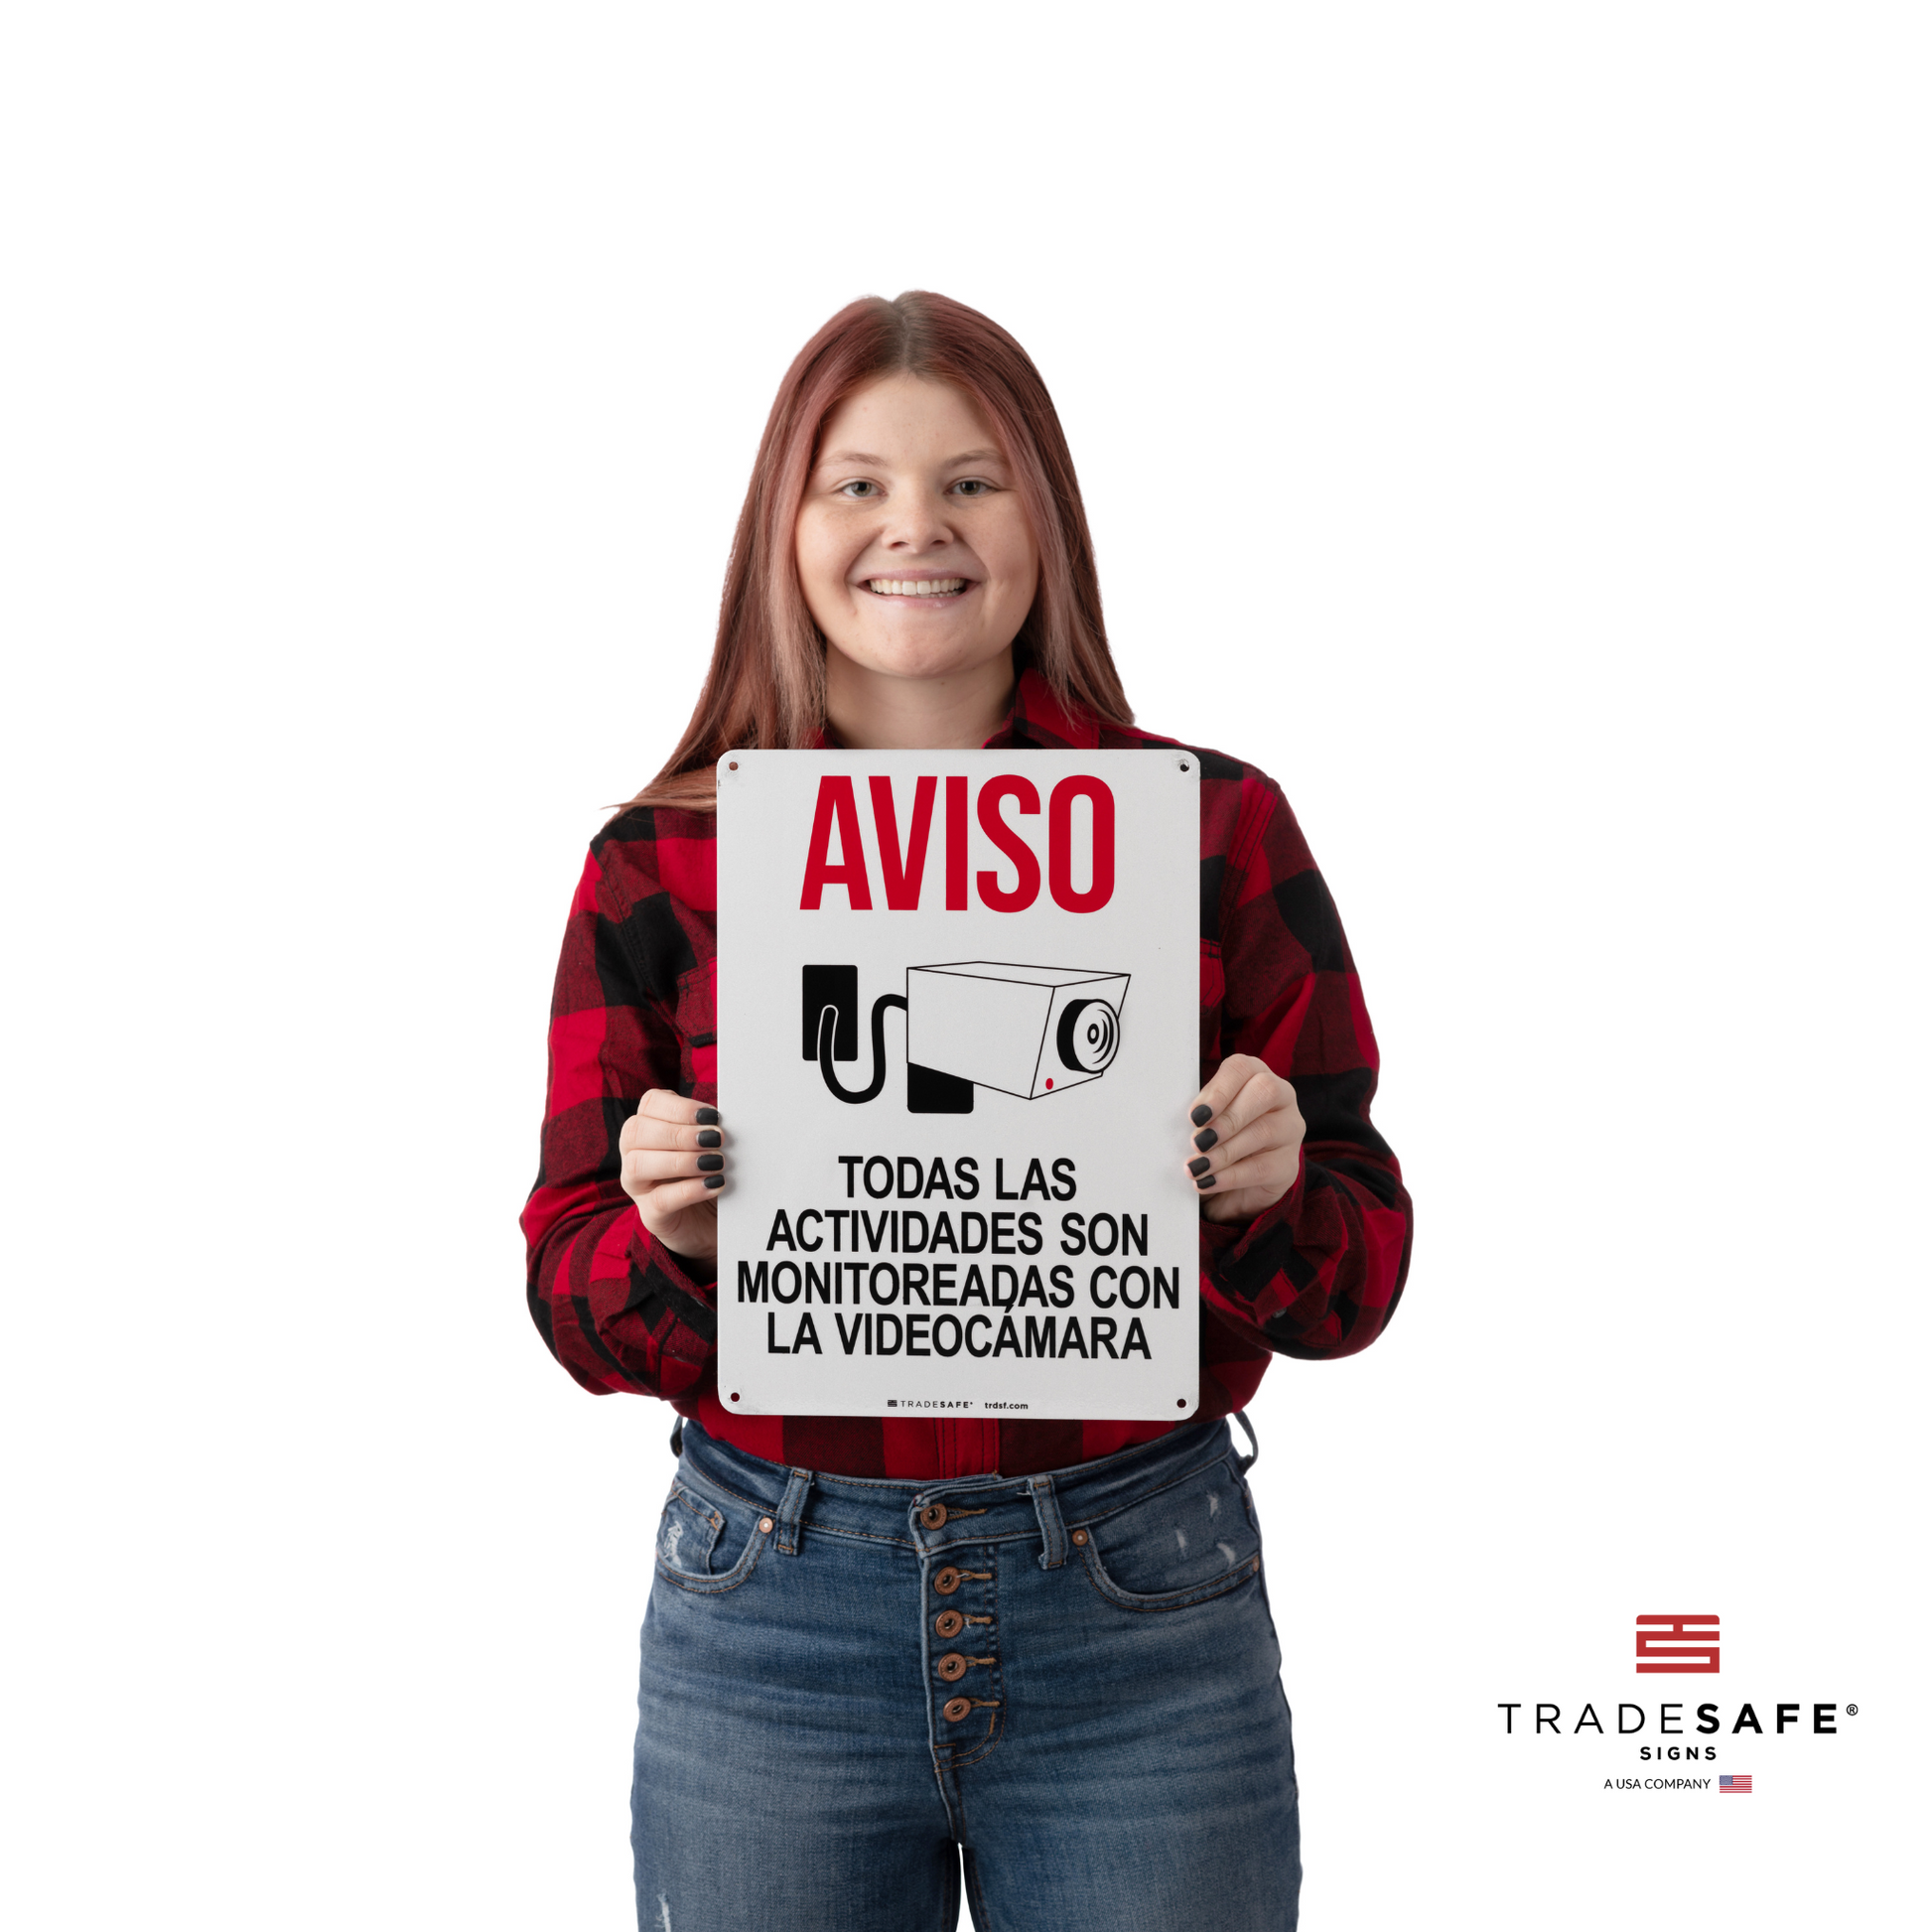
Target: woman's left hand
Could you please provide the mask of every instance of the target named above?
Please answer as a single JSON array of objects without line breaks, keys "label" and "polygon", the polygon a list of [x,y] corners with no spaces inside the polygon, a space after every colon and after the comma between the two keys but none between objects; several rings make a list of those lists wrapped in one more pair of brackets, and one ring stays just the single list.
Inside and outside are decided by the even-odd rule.
[{"label": "woman's left hand", "polygon": [[1292,1085],[1257,1057],[1240,1053],[1226,1058],[1190,1108],[1191,1135],[1186,1169],[1203,1198],[1203,1211],[1209,1219],[1223,1222],[1250,1221],[1285,1195],[1296,1179],[1306,1128]]}]

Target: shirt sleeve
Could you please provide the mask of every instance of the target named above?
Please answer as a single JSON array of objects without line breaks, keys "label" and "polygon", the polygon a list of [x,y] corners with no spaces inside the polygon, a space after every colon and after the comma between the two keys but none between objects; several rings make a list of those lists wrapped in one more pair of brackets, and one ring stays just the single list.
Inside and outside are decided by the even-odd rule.
[{"label": "shirt sleeve", "polygon": [[681,1397],[710,1372],[716,1344],[715,1267],[676,1255],[650,1235],[621,1184],[620,1132],[646,1090],[656,1087],[712,1099],[688,1079],[682,1037],[663,1002],[649,989],[650,963],[635,957],[640,935],[653,924],[630,916],[637,899],[608,876],[594,848],[573,901],[555,985],[548,1040],[549,1068],[539,1175],[521,1218],[528,1254],[528,1298],[531,1314],[547,1345],[580,1384],[597,1393],[622,1391]]},{"label": "shirt sleeve", "polygon": [[1394,1153],[1369,1120],[1379,1066],[1378,1048],[1337,912],[1286,799],[1270,780],[1250,774],[1252,808],[1231,852],[1219,896],[1220,961],[1224,982],[1218,1053],[1256,1055],[1293,1085],[1307,1128],[1298,1176],[1288,1193],[1247,1225],[1201,1220],[1202,1297],[1224,1321],[1281,1354],[1308,1359],[1343,1356],[1363,1349],[1383,1330],[1401,1294],[1410,1261],[1413,1211]]}]

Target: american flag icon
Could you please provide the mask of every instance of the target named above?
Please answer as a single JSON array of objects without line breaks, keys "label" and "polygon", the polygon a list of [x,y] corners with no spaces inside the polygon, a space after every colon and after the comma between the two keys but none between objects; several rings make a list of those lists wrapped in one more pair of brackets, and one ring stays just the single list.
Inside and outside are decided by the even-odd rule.
[{"label": "american flag icon", "polygon": [[1752,1776],[1748,1774],[1735,1775],[1731,1774],[1720,1774],[1719,1785],[1721,1794],[1732,1793],[1749,1795],[1752,1791]]}]

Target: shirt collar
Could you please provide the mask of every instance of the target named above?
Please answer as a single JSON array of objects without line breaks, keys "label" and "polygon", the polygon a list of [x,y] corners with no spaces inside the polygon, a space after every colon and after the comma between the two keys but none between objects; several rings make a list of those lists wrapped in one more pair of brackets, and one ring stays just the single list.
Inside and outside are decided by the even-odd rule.
[{"label": "shirt collar", "polygon": [[1012,710],[1004,727],[986,742],[985,750],[1030,744],[1039,748],[1091,751],[1099,748],[1099,721],[1084,709],[1063,707],[1044,677],[1030,664],[1022,670],[1016,685]]}]

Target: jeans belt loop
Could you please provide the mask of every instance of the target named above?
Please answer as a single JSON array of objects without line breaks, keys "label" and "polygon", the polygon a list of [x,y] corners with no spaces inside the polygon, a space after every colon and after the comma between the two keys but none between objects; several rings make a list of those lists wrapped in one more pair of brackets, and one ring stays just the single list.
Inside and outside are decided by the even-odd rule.
[{"label": "jeans belt loop", "polygon": [[793,1468],[790,1472],[786,1488],[776,1511],[776,1547],[781,1555],[796,1556],[799,1546],[799,1536],[806,1497],[814,1479],[813,1472],[805,1469]]},{"label": "jeans belt loop", "polygon": [[1039,1562],[1041,1568],[1048,1571],[1063,1566],[1067,1551],[1067,1535],[1050,1475],[1041,1474],[1031,1478],[1032,1495],[1043,1541],[1043,1547]]}]

